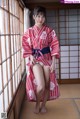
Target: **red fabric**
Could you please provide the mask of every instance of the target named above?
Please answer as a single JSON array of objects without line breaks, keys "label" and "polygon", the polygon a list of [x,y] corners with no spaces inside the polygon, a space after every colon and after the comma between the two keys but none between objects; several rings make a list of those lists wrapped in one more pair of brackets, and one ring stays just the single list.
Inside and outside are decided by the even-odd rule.
[{"label": "red fabric", "polygon": [[[54,30],[45,25],[40,29],[35,25],[34,26],[28,29],[27,30],[23,36],[22,39],[23,55],[24,58],[28,58],[28,61],[26,65],[28,66],[28,70],[26,80],[26,88],[27,96],[29,100],[36,101],[35,90],[36,92],[36,85],[35,78],[33,74],[32,67],[31,69],[32,65],[30,62],[29,56],[32,54],[32,48],[36,49],[40,49],[40,50],[45,47],[48,47],[49,45],[50,49],[50,53],[42,55],[41,56],[36,58],[36,62],[41,62],[45,65],[46,65],[50,66],[51,64],[52,56],[55,55],[57,59],[58,57],[59,59],[59,42],[56,35]],[[58,84],[56,79],[56,75],[54,71],[53,73],[50,73],[50,95],[48,100],[57,99],[55,98],[59,97],[59,89]]]}]

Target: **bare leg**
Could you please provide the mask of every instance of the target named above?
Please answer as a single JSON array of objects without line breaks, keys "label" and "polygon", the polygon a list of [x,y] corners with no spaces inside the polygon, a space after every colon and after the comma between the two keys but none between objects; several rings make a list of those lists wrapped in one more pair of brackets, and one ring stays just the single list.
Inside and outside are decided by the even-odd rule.
[{"label": "bare leg", "polygon": [[37,89],[36,94],[37,92],[36,97],[37,99],[35,108],[34,112],[37,113],[39,113],[40,105],[40,103],[41,97],[45,87],[45,83],[44,79],[43,68],[40,64],[35,64],[33,67],[33,71],[37,84]]},{"label": "bare leg", "polygon": [[41,106],[41,112],[44,113],[46,112],[46,107],[45,107],[47,99],[49,98],[49,88],[50,82],[49,81],[50,71],[49,66],[45,66],[43,67],[44,69],[45,82],[45,86],[46,90],[45,88],[45,94],[44,99]]}]

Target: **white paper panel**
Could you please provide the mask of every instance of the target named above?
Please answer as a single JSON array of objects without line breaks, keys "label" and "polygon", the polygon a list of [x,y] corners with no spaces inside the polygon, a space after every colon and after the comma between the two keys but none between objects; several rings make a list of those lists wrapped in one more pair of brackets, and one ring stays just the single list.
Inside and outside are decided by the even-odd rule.
[{"label": "white paper panel", "polygon": [[60,43],[63,45],[65,45],[65,40],[64,39],[60,39]]},{"label": "white paper panel", "polygon": [[71,74],[70,73],[70,78],[74,78],[72,79],[77,78],[78,78],[78,73],[74,74],[75,73]]},{"label": "white paper panel", "polygon": [[6,34],[9,34],[9,27],[8,29],[9,25],[9,17],[8,12],[5,12],[5,19],[6,17],[5,22],[5,29],[6,27],[5,31],[6,29]]},{"label": "white paper panel", "polygon": [[76,32],[77,33],[78,28],[77,27],[73,28],[75,27],[69,27],[68,29],[70,34],[71,33],[75,33]]},{"label": "white paper panel", "polygon": [[13,75],[15,70],[14,67],[14,56],[12,56],[12,73]]},{"label": "white paper panel", "polygon": [[60,28],[60,33],[66,33],[66,32],[64,28]]},{"label": "white paper panel", "polygon": [[11,80],[8,85],[9,87],[9,103],[10,103],[12,98],[11,95],[11,89],[12,91],[11,86]]},{"label": "white paper panel", "polygon": [[49,23],[53,22],[51,23],[55,22],[55,21],[54,17],[49,17],[48,15],[47,20],[48,23],[51,22]]},{"label": "white paper panel", "polygon": [[79,69],[80,67],[80,60],[79,62]]},{"label": "white paper panel", "polygon": [[56,15],[56,12],[53,10],[47,10],[46,13],[47,17],[50,16],[51,16],[51,17]]},{"label": "white paper panel", "polygon": [[16,53],[14,56],[15,66],[15,71],[17,68],[17,59],[16,55],[17,57]]},{"label": "white paper panel", "polygon": [[[73,40],[71,39],[78,39],[78,33],[72,33],[68,34],[69,39]],[[75,41],[76,41],[77,40],[75,40]]]},{"label": "white paper panel", "polygon": [[4,62],[2,66],[3,68],[3,78],[4,86],[7,82],[7,71],[6,66],[6,62]]},{"label": "white paper panel", "polygon": [[78,58],[78,51],[70,51],[70,56],[77,56]]},{"label": "white paper panel", "polygon": [[61,74],[61,79],[69,79],[69,74]]},{"label": "white paper panel", "polygon": [[56,24],[54,23],[47,23],[48,26],[54,29],[55,26],[56,28]]},{"label": "white paper panel", "polygon": [[73,51],[78,50],[78,46],[70,46],[70,50],[75,50]]},{"label": "white paper panel", "polygon": [[7,59],[10,55],[10,54],[9,51],[10,53],[9,44],[9,38],[10,37],[6,36],[6,47]]},{"label": "white paper panel", "polygon": [[78,62],[78,57],[70,57],[70,62]]},{"label": "white paper panel", "polygon": [[73,22],[68,22],[69,27],[77,27],[77,21]]},{"label": "white paper panel", "polygon": [[78,67],[78,62],[74,62],[76,63],[70,63],[70,67]]},{"label": "white paper panel", "polygon": [[[4,19],[3,21],[4,13],[3,15],[4,12],[2,11],[5,11],[0,9],[0,31],[2,35],[4,32],[4,28],[3,23],[4,25]],[[0,1],[1,1],[2,0],[0,0]]]},{"label": "white paper panel", "polygon": [[64,56],[69,56],[69,52],[61,52],[61,57]]},{"label": "white paper panel", "polygon": [[69,21],[77,21],[78,20],[76,15],[72,16],[73,15],[69,16]]},{"label": "white paper panel", "polygon": [[79,79],[80,77],[80,66],[79,68]]},{"label": "white paper panel", "polygon": [[60,24],[59,24],[61,28],[64,27],[65,27],[65,22],[60,22]]},{"label": "white paper panel", "polygon": [[17,75],[17,71],[15,74],[15,82],[16,88],[18,86],[18,82]]},{"label": "white paper panel", "polygon": [[61,51],[68,51],[69,50],[69,46],[60,46]]},{"label": "white paper panel", "polygon": [[3,92],[0,96],[0,112],[3,112]]},{"label": "white paper panel", "polygon": [[76,15],[77,13],[77,9],[69,9],[69,13],[68,11],[69,15]]},{"label": "white paper panel", "polygon": [[69,62],[69,58],[67,57],[61,57],[61,62]]},{"label": "white paper panel", "polygon": [[61,68],[64,67],[64,68],[67,67],[69,68],[69,63],[61,63]]},{"label": "white paper panel", "polygon": [[62,69],[61,67],[61,73],[69,73],[69,68],[64,68]]},{"label": "white paper panel", "polygon": [[70,68],[70,73],[77,73],[78,72],[78,68]]},{"label": "white paper panel", "polygon": [[5,41],[6,41],[4,36],[1,36],[1,46],[2,54],[1,52],[2,56],[2,61],[6,59],[6,52],[5,45]]},{"label": "white paper panel", "polygon": [[5,105],[5,110],[7,110],[8,106],[8,98],[7,87],[4,89],[4,95],[5,99],[4,97]]},{"label": "white paper panel", "polygon": [[65,17],[64,16],[60,16],[59,19],[60,22],[63,21],[61,22],[65,21]]},{"label": "white paper panel", "polygon": [[14,74],[12,79],[13,81],[13,92],[15,95],[15,87],[16,77],[15,79]]},{"label": "white paper panel", "polygon": [[13,36],[11,34],[11,53],[13,54],[14,53],[13,46]]},{"label": "white paper panel", "polygon": [[[8,81],[10,78],[10,59],[8,59],[7,61],[7,65],[8,77]],[[12,68],[13,68],[13,67],[12,66]]]},{"label": "white paper panel", "polygon": [[62,16],[60,15],[65,15],[65,11],[63,10],[59,10],[59,15]]},{"label": "white paper panel", "polygon": [[14,44],[13,47],[15,53],[16,51],[16,44],[17,46],[16,41],[16,36],[14,35],[13,40]]},{"label": "white paper panel", "polygon": [[0,66],[0,92],[2,89],[2,76],[1,65]]}]

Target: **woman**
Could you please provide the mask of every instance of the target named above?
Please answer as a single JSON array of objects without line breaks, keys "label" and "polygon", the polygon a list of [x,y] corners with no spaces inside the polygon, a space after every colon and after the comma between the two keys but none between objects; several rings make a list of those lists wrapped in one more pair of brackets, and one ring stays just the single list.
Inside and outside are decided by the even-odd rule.
[{"label": "woman", "polygon": [[[43,113],[47,112],[46,111],[46,104],[47,100],[50,100],[55,99],[59,97],[59,90],[58,85],[56,80],[55,71],[55,58],[59,58],[59,44],[55,31],[51,28],[46,25],[45,26],[46,16],[46,11],[44,7],[43,7],[37,6],[39,7],[34,8],[33,14],[33,18],[36,24],[28,29],[27,30],[23,36],[22,41],[23,52],[23,56],[25,59],[26,57],[28,61],[27,64],[28,68],[26,84],[27,95],[28,99],[32,101],[36,101],[36,103],[34,111],[35,113],[39,113],[39,111]],[[41,100],[42,102],[41,107],[40,104]]]}]

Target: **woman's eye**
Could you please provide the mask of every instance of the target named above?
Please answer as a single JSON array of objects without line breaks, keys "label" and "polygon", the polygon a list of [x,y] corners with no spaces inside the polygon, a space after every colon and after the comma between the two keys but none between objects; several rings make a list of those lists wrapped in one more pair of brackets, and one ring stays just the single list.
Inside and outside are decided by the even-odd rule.
[{"label": "woman's eye", "polygon": [[40,16],[37,17],[40,18]]}]

